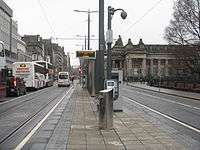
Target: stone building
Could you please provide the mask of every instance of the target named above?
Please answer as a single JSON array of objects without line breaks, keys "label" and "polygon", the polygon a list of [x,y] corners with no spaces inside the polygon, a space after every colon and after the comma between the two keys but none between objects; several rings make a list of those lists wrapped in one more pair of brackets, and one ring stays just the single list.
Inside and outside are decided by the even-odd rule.
[{"label": "stone building", "polygon": [[59,71],[63,71],[63,62],[65,53],[64,52],[64,47],[62,47],[57,44],[53,43],[52,46],[53,44],[53,64],[55,68],[55,73],[58,73]]},{"label": "stone building", "polygon": [[13,21],[12,16],[13,18],[13,12],[12,10],[4,1],[0,0],[0,41],[3,41],[4,43],[5,50],[6,56],[6,65],[8,66],[17,60],[17,52],[18,30],[18,26],[16,21]]},{"label": "stone building", "polygon": [[17,61],[21,62],[26,61],[32,61],[32,60],[31,56],[27,54],[26,49],[26,43],[25,42],[21,40],[21,36],[19,35],[18,34],[17,48]]},{"label": "stone building", "polygon": [[22,38],[22,39],[26,44],[27,45],[26,48],[27,54],[31,56],[33,61],[40,60],[45,60],[44,44],[41,37],[39,36],[41,35],[24,35]]},{"label": "stone building", "polygon": [[69,54],[68,52],[65,56],[64,54],[63,63],[63,71],[67,71],[70,72],[71,71],[70,58]]},{"label": "stone building", "polygon": [[112,67],[114,70],[119,69],[119,70],[123,70],[124,75],[124,79],[133,80],[145,80],[148,78],[152,77],[156,78],[161,77],[166,77],[173,76],[177,73],[173,65],[174,64],[176,60],[173,51],[179,46],[177,45],[168,45],[148,44],[144,44],[142,40],[143,39],[140,39],[138,44],[134,45],[131,41],[131,39],[129,39],[127,44],[125,45],[124,46],[121,38],[120,35],[118,39],[115,43],[112,49]]},{"label": "stone building", "polygon": [[42,42],[43,40],[44,48],[44,54],[45,58],[44,59],[52,64],[53,64],[53,44],[51,40],[52,39],[43,39]]}]

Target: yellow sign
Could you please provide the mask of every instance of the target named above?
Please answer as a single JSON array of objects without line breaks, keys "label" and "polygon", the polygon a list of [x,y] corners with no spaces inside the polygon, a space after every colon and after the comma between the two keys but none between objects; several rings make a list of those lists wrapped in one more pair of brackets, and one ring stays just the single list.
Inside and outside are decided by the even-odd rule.
[{"label": "yellow sign", "polygon": [[91,51],[87,50],[85,51],[76,51],[76,57],[78,57],[84,59],[96,59],[96,51],[93,51],[89,50]]}]

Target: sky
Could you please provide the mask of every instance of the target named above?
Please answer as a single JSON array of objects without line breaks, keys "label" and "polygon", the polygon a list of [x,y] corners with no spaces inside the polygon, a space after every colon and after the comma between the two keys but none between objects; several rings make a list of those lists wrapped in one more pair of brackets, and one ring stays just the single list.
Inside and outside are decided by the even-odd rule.
[{"label": "sky", "polygon": [[[42,38],[52,38],[52,41],[64,47],[66,53],[69,52],[71,59],[71,65],[78,65],[80,61],[76,58],[75,53],[78,50],[82,50],[82,47],[84,47],[84,36],[87,35],[88,24],[87,21],[87,13],[76,12],[73,10],[94,11],[98,11],[99,7],[99,0],[27,0],[4,0],[13,11],[13,19],[18,22],[18,31],[20,35],[41,35]],[[116,11],[112,19],[113,38],[117,39],[119,34],[121,35],[124,45],[127,44],[128,39],[131,38],[133,44],[137,44],[142,37],[144,44],[168,44],[163,38],[165,29],[169,24],[170,19],[172,19],[174,0],[104,0],[105,21],[105,34],[107,29],[107,9],[109,5],[115,8],[115,9],[120,8],[124,9],[128,15],[125,20],[121,19],[120,15],[121,11]],[[91,13],[91,22],[90,27],[91,39],[90,46],[92,50],[98,50],[98,13]],[[81,40],[73,40],[77,38]]]}]

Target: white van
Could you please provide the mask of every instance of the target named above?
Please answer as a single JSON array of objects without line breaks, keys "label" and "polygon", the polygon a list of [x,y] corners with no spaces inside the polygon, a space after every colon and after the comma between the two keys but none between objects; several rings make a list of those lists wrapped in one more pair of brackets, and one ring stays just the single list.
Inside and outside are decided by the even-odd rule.
[{"label": "white van", "polygon": [[69,72],[59,72],[58,75],[58,87],[63,86],[70,86],[70,81]]}]

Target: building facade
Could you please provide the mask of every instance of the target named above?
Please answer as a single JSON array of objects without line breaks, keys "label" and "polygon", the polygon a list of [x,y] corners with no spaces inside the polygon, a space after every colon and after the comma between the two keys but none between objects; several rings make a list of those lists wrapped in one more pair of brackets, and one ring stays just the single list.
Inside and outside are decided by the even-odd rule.
[{"label": "building facade", "polygon": [[42,42],[43,40],[44,48],[44,54],[45,58],[44,59],[49,62],[53,64],[53,45],[51,39],[43,39]]},{"label": "building facade", "polygon": [[41,35],[24,35],[22,38],[22,39],[26,44],[26,50],[28,55],[32,57],[32,61],[43,60],[45,60],[45,55],[44,44],[41,37],[39,36]]},{"label": "building facade", "polygon": [[[119,70],[123,70],[124,76],[124,80],[138,81],[139,80],[146,80],[150,78],[157,78],[172,77],[177,76],[177,67],[176,69],[174,65],[178,63],[176,58],[174,54],[174,51],[180,46],[176,45],[168,45],[148,44],[144,44],[142,40],[143,39],[140,39],[138,44],[134,45],[131,41],[131,39],[129,39],[127,44],[125,45],[124,46],[121,38],[120,35],[118,39],[115,43],[112,49],[112,69],[114,70],[118,69]],[[180,71],[180,66],[179,69]]]},{"label": "building facade", "polygon": [[17,22],[12,20],[13,15],[13,11],[12,10],[4,1],[0,0],[0,41],[3,41],[4,43],[5,50],[6,56],[6,64],[9,68],[9,65],[16,61],[17,61],[17,50],[18,32],[18,27]]},{"label": "building facade", "polygon": [[53,64],[55,68],[55,70],[54,70],[56,74],[61,71],[63,71],[63,66],[65,52],[64,54],[64,47],[62,47],[57,44],[54,44],[53,42]]},{"label": "building facade", "polygon": [[18,62],[22,62],[27,61],[25,62],[30,61],[32,61],[32,57],[31,56],[27,54],[26,47],[26,43],[25,42],[21,40],[21,36],[19,35],[18,34],[17,48],[17,60]]},{"label": "building facade", "polygon": [[70,58],[69,54],[68,52],[65,56],[64,54],[63,63],[63,71],[67,71],[70,72],[71,71]]}]

